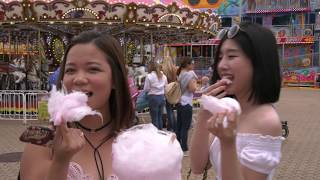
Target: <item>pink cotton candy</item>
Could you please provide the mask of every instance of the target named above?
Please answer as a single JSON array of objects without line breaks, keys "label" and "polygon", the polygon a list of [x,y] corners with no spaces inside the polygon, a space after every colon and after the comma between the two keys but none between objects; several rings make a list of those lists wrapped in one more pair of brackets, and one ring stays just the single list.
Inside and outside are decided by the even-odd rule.
[{"label": "pink cotton candy", "polygon": [[143,180],[181,180],[181,172],[183,153],[181,148],[173,133],[159,130],[151,124],[144,124],[133,127],[121,133],[116,139],[112,147],[113,166],[113,172],[122,180],[132,180],[136,179]]},{"label": "pink cotton candy", "polygon": [[[232,111],[236,111],[239,116],[241,114],[241,110],[240,105],[237,100],[227,97],[220,99],[217,98],[212,96],[202,95],[200,102],[203,108],[207,110],[213,114],[226,112],[227,111],[231,112]],[[227,123],[226,117],[223,121],[223,126],[224,128],[228,126],[228,121]]]},{"label": "pink cotton candy", "polygon": [[87,104],[88,98],[86,94],[82,92],[79,92],[79,91],[68,94],[62,91],[57,91],[55,85],[50,92],[50,97],[48,101],[48,111],[50,115],[50,122],[53,122],[55,126],[56,125],[60,125],[63,121],[70,122],[79,121],[83,118],[88,115],[98,115],[101,117],[100,113],[92,110]]}]

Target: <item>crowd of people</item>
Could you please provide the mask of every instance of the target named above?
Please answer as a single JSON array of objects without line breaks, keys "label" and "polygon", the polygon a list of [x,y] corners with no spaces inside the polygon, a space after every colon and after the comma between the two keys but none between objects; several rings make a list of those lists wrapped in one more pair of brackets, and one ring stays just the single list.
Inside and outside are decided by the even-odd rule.
[{"label": "crowd of people", "polygon": [[[277,166],[281,158],[281,146],[283,139],[281,135],[281,122],[277,112],[273,105],[279,98],[281,86],[281,77],[278,53],[275,38],[271,31],[259,25],[248,23],[241,23],[230,28],[221,30],[218,35],[221,40],[216,50],[215,61],[212,67],[212,76],[199,78],[194,71],[194,61],[186,56],[176,68],[171,58],[165,58],[162,64],[152,61],[148,63],[147,68],[148,73],[146,77],[143,90],[147,92],[152,124],[160,130],[164,129],[163,118],[163,111],[165,108],[168,121],[166,129],[175,133],[177,139],[185,156],[190,156],[191,169],[193,173],[202,173],[207,169],[214,165],[217,180],[271,180]],[[120,132],[133,126],[135,114],[128,83],[128,71],[124,62],[124,57],[119,42],[111,36],[94,31],[82,33],[73,39],[66,50],[57,83],[58,89],[65,88],[67,92],[78,91],[85,92],[88,96],[88,106],[102,114],[102,120],[96,116],[87,116],[79,122],[62,124],[54,127],[55,131],[55,137],[53,145],[49,147],[27,144],[21,158],[20,176],[21,180],[65,179],[70,180],[91,179],[108,180],[117,179],[117,175],[113,173],[112,164],[112,145],[115,139]],[[237,100],[241,107],[241,114],[231,111],[213,114],[199,106],[189,148],[188,143],[188,133],[192,124],[193,110],[193,97],[195,93],[199,93],[218,98],[231,97]],[[167,84],[175,81],[179,82],[181,89],[181,96],[178,104],[170,104],[165,97],[165,88]],[[223,124],[224,118],[228,123],[227,128]]]}]

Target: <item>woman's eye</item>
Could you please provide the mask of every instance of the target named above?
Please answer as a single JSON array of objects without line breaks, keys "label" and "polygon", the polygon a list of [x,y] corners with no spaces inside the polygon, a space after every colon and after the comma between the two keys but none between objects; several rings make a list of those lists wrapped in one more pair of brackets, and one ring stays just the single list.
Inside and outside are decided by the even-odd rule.
[{"label": "woman's eye", "polygon": [[71,73],[75,71],[75,70],[71,68],[67,68],[66,70],[65,68],[65,73]]},{"label": "woman's eye", "polygon": [[100,70],[101,69],[97,67],[96,67],[89,68],[89,71],[92,72],[99,72]]}]

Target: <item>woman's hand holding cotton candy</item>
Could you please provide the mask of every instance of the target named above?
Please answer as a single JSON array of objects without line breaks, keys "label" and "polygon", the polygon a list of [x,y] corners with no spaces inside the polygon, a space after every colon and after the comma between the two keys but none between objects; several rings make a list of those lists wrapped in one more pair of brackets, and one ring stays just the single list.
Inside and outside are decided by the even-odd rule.
[{"label": "woman's hand holding cotton candy", "polygon": [[[225,143],[225,142],[229,143],[229,142],[233,143],[235,140],[236,136],[237,124],[238,116],[236,111],[232,111],[232,112],[217,113],[212,116],[207,122],[207,127],[209,131],[209,132],[213,134],[219,138],[221,143]],[[228,127],[224,127],[223,122],[225,119],[228,123]]]},{"label": "woman's hand holding cotton candy", "polygon": [[228,85],[232,83],[229,79],[223,79],[219,81],[212,85],[207,88],[204,94],[209,96],[213,96],[217,98],[222,98],[226,96],[227,95],[225,91],[225,90],[227,86]]},{"label": "woman's hand holding cotton candy", "polygon": [[207,121],[207,127],[210,132],[215,135],[222,139],[220,140],[226,139],[228,140],[233,139],[236,135],[237,123],[237,119],[241,112],[240,104],[235,99],[227,97],[220,99],[217,98],[212,96],[203,95],[200,100],[201,105],[203,109],[209,111],[212,115]]},{"label": "woman's hand holding cotton candy", "polygon": [[61,125],[56,126],[56,130],[54,142],[53,146],[54,152],[53,160],[64,163],[69,162],[74,155],[82,149],[86,142],[84,138],[84,136],[83,132],[79,129],[72,128],[68,128],[66,123],[59,124]]},{"label": "woman's hand holding cotton candy", "polygon": [[[227,95],[225,91],[228,85],[232,83],[229,79],[223,79],[221,80],[210,86],[209,86],[203,94],[203,95],[210,96],[214,97],[219,99],[224,97]],[[208,120],[212,115],[212,112],[209,111],[208,108],[203,108],[202,102],[200,108],[200,109],[198,113],[198,118],[199,122],[197,123],[201,123]]]}]

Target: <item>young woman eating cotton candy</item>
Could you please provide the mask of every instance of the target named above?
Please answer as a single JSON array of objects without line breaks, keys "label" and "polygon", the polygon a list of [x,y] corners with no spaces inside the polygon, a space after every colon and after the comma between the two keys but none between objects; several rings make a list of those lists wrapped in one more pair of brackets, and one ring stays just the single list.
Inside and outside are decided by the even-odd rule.
[{"label": "young woman eating cotton candy", "polygon": [[[259,25],[247,23],[233,26],[229,29],[222,30],[219,34],[221,41],[217,48],[212,79],[213,85],[209,86],[206,92],[206,96],[202,97],[201,106],[191,144],[191,166],[193,173],[201,173],[212,165],[215,168],[217,180],[271,180],[274,174],[275,170],[281,159],[281,147],[283,139],[281,136],[281,122],[273,104],[278,101],[281,87],[281,78],[276,40],[271,31]],[[225,99],[224,96],[233,96],[235,100]]]},{"label": "young woman eating cotton candy", "polygon": [[[128,84],[122,49],[118,41],[111,36],[94,31],[82,33],[74,38],[67,48],[61,67],[59,82],[57,87],[58,91],[53,89],[48,104],[52,122],[55,127],[54,140],[52,147],[47,147],[31,144],[27,144],[22,156],[20,172],[22,180],[113,180],[117,179],[126,180],[133,179],[127,167],[136,167],[135,179],[157,179],[180,180],[182,152],[173,134],[159,131],[151,125],[146,127],[142,125],[137,129],[129,129],[133,123],[134,114]],[[146,162],[159,165],[150,167],[143,166]],[[144,139],[141,134],[145,135],[149,139]],[[170,159],[170,164],[163,163]],[[150,157],[165,157],[162,159]]]}]

